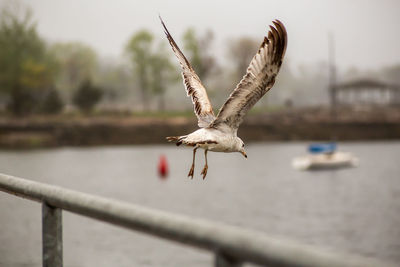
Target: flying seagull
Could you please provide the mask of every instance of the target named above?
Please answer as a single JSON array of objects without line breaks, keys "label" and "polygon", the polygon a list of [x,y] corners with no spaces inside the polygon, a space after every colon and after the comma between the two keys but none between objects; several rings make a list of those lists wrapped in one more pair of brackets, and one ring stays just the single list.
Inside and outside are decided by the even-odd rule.
[{"label": "flying seagull", "polygon": [[247,158],[244,147],[244,143],[237,135],[238,128],[248,110],[253,107],[260,98],[274,85],[276,77],[280,69],[287,45],[287,33],[283,24],[278,20],[273,21],[273,25],[264,39],[258,51],[251,61],[246,73],[221,108],[217,116],[214,115],[212,107],[205,88],[189,62],[180,49],[174,40],[160,17],[161,22],[165,33],[174,53],[178,59],[182,70],[182,75],[187,95],[190,96],[194,106],[194,112],[197,116],[199,129],[187,135],[166,137],[169,142],[175,142],[177,146],[182,144],[188,146],[193,147],[193,156],[192,165],[187,177],[193,178],[195,163],[195,156],[197,148],[203,148],[205,152],[205,165],[202,171],[203,179],[206,177],[208,168],[207,157],[207,151],[222,152],[238,152]]}]

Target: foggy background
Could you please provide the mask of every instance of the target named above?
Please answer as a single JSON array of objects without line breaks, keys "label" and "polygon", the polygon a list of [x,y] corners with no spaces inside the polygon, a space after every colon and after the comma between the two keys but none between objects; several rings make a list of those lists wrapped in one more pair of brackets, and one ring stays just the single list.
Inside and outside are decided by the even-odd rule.
[{"label": "foggy background", "polygon": [[273,19],[279,19],[286,25],[290,41],[287,52],[287,57],[295,69],[300,64],[307,64],[327,61],[328,49],[328,32],[335,34],[338,67],[342,69],[354,67],[364,70],[372,70],[399,63],[400,56],[398,27],[400,20],[398,14],[399,4],[396,0],[373,1],[303,1],[213,1],[205,0],[200,3],[195,1],[157,1],[151,0],[141,4],[137,1],[103,1],[89,0],[81,2],[71,1],[53,1],[49,0],[39,1],[21,1],[31,6],[38,22],[38,30],[48,41],[80,41],[91,46],[103,57],[120,57],[123,49],[132,33],[145,28],[151,31],[159,38],[165,40],[158,18],[159,13],[163,18],[180,45],[182,35],[188,27],[193,27],[199,34],[211,29],[215,36],[212,52],[220,60],[225,60],[229,39],[239,38],[243,36],[253,37],[260,43]]},{"label": "foggy background", "polygon": [[[39,39],[43,42],[45,53],[57,67],[47,67],[53,71],[44,87],[52,87],[60,96],[63,106],[60,111],[73,110],[80,105],[74,100],[74,94],[88,82],[100,91],[90,109],[139,111],[160,110],[191,110],[191,102],[186,97],[179,74],[180,70],[162,30],[158,16],[162,16],[171,33],[207,87],[216,112],[244,74],[249,62],[266,34],[273,19],[280,19],[287,28],[289,41],[286,57],[275,87],[256,107],[278,108],[288,104],[296,106],[319,106],[328,104],[329,66],[336,67],[336,83],[366,78],[379,80],[391,84],[400,84],[400,56],[398,27],[400,20],[398,13],[399,5],[397,1],[220,1],[185,2],[177,1],[149,1],[145,3],[134,1],[40,1],[2,1],[1,7],[12,7],[16,16],[22,18],[29,9],[32,13],[27,24],[33,25]],[[131,40],[142,33],[148,34],[148,43],[142,39],[143,51],[137,54],[148,54],[141,64],[135,56],[134,48],[128,48]],[[3,96],[0,102],[5,110],[10,97],[2,85]],[[332,56],[329,60],[329,41],[331,46]]]},{"label": "foggy background", "polygon": [[[399,181],[400,135],[400,1],[197,1],[15,0],[0,0],[0,172],[11,175],[178,214],[226,223],[330,250],[375,258],[395,263],[400,261],[400,185]],[[237,153],[208,153],[208,176],[204,181],[200,173],[205,160],[202,152],[197,153],[194,179],[186,178],[193,159],[191,149],[166,143],[165,137],[190,133],[197,128],[193,106],[185,91],[180,74],[180,67],[168,43],[159,20],[159,14],[206,87],[215,114],[242,77],[274,19],[282,21],[288,32],[287,52],[274,86],[251,110],[237,133],[246,144],[247,160]],[[63,211],[63,239],[65,266],[211,266],[213,255],[92,220]],[[41,266],[41,205],[0,192],[0,266]],[[342,152],[358,162],[357,167],[314,171],[299,171],[291,166],[295,158],[310,158],[307,148],[311,141],[328,141],[338,149],[322,155],[328,163]]]}]

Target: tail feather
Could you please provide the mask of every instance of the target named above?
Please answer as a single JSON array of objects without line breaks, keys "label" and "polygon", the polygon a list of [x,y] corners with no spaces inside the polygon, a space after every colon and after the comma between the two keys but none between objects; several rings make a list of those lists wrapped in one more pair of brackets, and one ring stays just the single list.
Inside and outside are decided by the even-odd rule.
[{"label": "tail feather", "polygon": [[168,140],[166,141],[170,142],[174,142],[178,141],[179,137],[180,136],[170,136],[165,138]]},{"label": "tail feather", "polygon": [[181,145],[182,143],[182,138],[183,140],[182,136],[169,136],[171,137],[166,137],[167,141],[170,142],[175,142],[177,146]]}]

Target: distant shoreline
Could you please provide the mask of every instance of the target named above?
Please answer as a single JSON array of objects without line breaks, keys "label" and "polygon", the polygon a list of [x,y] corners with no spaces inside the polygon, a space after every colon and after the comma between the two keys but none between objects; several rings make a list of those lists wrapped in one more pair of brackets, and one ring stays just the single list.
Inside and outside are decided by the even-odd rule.
[{"label": "distant shoreline", "polygon": [[[0,149],[20,149],[67,146],[127,145],[134,144],[159,144],[166,143],[165,136],[182,135],[197,129],[197,123],[194,116],[190,118],[183,116],[169,117],[165,118],[154,116],[135,116],[131,115],[121,116],[104,115],[88,116],[69,116],[60,115],[51,117],[41,116],[36,116],[25,118],[0,117]],[[371,109],[358,111],[342,109],[334,120],[327,109],[316,108],[314,109],[295,109],[265,114],[249,115],[240,127],[238,134],[245,142],[260,141],[320,140],[400,140],[400,108]]]}]

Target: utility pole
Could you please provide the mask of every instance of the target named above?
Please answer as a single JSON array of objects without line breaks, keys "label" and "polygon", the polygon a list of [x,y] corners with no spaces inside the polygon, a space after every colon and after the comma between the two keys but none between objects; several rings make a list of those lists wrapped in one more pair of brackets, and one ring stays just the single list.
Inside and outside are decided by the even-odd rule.
[{"label": "utility pole", "polygon": [[329,76],[329,82],[328,87],[330,98],[330,102],[331,116],[333,120],[336,120],[337,114],[337,102],[336,81],[336,76],[335,55],[335,43],[333,34],[329,31],[328,38],[328,54]]}]

